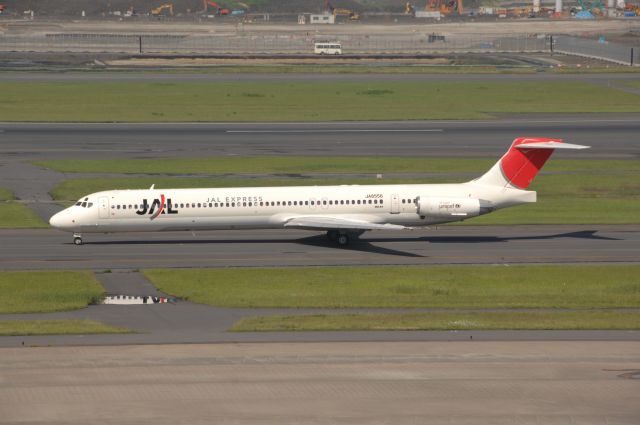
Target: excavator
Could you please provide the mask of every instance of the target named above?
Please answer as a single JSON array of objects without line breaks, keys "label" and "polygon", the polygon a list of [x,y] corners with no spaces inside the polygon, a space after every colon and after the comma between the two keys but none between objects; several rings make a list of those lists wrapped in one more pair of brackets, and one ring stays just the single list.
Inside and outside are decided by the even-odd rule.
[{"label": "excavator", "polygon": [[336,8],[331,4],[329,0],[324,0],[324,8],[325,12],[332,13],[334,17],[341,16],[348,16],[349,20],[356,21],[360,20],[360,15],[356,12],[352,11],[348,9],[340,8]]},{"label": "excavator", "polygon": [[151,15],[154,16],[160,16],[164,10],[168,10],[169,14],[169,15],[173,16],[174,12],[173,11],[173,4],[171,3],[165,3],[158,7],[151,10]]},{"label": "excavator", "polygon": [[442,15],[447,15],[455,12],[460,15],[464,12],[463,0],[428,0],[428,1],[425,7],[425,11],[439,11]]},{"label": "excavator", "polygon": [[356,21],[360,20],[360,15],[357,13],[347,9],[343,9],[335,8],[334,7],[333,12],[334,17],[341,16],[348,16],[349,20]]},{"label": "excavator", "polygon": [[215,9],[216,13],[216,15],[227,15],[231,14],[230,9],[222,7],[217,3],[213,1],[209,0],[203,0],[203,9],[200,13],[205,13],[208,11],[208,7],[210,6]]},{"label": "excavator", "polygon": [[405,10],[404,13],[408,15],[414,15],[415,13],[415,6],[409,2],[406,2],[405,6]]}]

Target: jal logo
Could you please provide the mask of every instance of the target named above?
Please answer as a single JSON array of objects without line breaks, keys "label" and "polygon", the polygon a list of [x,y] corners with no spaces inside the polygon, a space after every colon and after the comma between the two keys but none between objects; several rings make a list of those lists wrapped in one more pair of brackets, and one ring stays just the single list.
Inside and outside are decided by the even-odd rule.
[{"label": "jal logo", "polygon": [[159,200],[158,198],[154,199],[150,204],[147,199],[143,199],[143,201],[139,208],[136,212],[136,214],[141,215],[151,215],[150,220],[157,218],[161,214],[178,214],[178,211],[173,208],[172,202],[170,198],[166,199],[164,194],[161,194]]}]

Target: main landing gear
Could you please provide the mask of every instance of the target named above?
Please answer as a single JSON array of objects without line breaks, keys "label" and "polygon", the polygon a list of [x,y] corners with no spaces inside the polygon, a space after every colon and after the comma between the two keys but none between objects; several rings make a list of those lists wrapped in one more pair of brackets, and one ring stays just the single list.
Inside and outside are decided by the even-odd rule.
[{"label": "main landing gear", "polygon": [[79,234],[74,234],[73,237],[73,243],[76,245],[82,245],[83,243],[82,236]]},{"label": "main landing gear", "polygon": [[327,239],[333,242],[336,242],[339,246],[344,247],[348,245],[350,241],[350,237],[348,233],[336,230],[331,230],[327,231]]}]

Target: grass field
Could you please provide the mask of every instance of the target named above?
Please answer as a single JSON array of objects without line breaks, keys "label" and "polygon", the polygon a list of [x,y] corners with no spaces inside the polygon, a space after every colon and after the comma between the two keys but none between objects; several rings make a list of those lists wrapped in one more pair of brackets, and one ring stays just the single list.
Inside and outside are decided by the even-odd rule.
[{"label": "grass field", "polygon": [[486,266],[380,267],[244,268],[220,269],[165,269],[147,270],[143,273],[162,291],[194,302],[226,307],[343,308],[461,308],[465,309],[494,308],[574,308],[578,309],[640,307],[640,265],[618,266],[516,266],[508,267]]},{"label": "grass field", "polygon": [[70,310],[83,308],[101,300],[104,290],[95,278],[92,272],[73,271],[2,271],[0,277],[0,313],[38,313]]},{"label": "grass field", "polygon": [[640,112],[640,96],[610,88],[578,82],[366,82],[229,82],[221,83],[186,82],[182,83],[162,82],[51,82],[0,82],[0,91],[3,95],[0,104],[0,115],[4,121],[35,122],[206,122],[394,120],[453,119],[488,119],[495,113],[561,112],[566,113],[593,112]]},{"label": "grass field", "polygon": [[[538,191],[538,203],[503,210],[464,222],[470,224],[617,224],[640,223],[640,184],[635,177],[640,173],[640,161],[580,160],[551,160],[529,189]],[[66,180],[51,191],[54,200],[73,201],[87,194],[103,190],[145,188],[154,184],[158,188],[213,187],[281,186],[289,185],[375,184],[463,182],[481,174],[491,166],[496,160],[444,158],[439,159],[427,158],[393,158],[392,162],[404,173],[428,172],[443,175],[424,179],[414,178],[375,179],[374,174],[381,171],[377,167],[385,167],[384,162],[376,158],[349,158],[354,164],[352,169],[347,163],[335,163],[326,158],[321,158],[316,162],[311,158],[296,158],[297,165],[287,168],[286,162],[278,157],[271,160],[260,157],[251,165],[257,167],[255,172],[276,173],[305,173],[345,172],[344,177],[284,178],[211,177],[189,178],[171,177],[91,178]],[[138,167],[134,160],[121,169],[117,162],[109,161],[85,164],[80,160],[76,166],[71,162],[53,162],[47,164],[66,172],[79,171],[86,169],[100,170],[104,172],[130,172],[137,169],[151,173],[159,171],[165,165],[169,172],[191,174],[214,172],[238,173],[248,171],[241,160],[216,168],[209,166],[207,160],[172,164],[170,160],[142,162]],[[349,173],[356,172],[371,173],[371,178],[350,177]],[[450,177],[457,172],[466,177]]]},{"label": "grass field", "polygon": [[[479,175],[488,170],[497,160],[500,154],[496,154],[496,158],[401,157],[349,157],[295,156],[262,156],[183,158],[96,160],[52,160],[35,162],[36,165],[67,173],[99,173],[179,175],[246,174],[275,174],[342,173],[346,174],[367,173],[472,173]],[[635,173],[640,172],[638,161],[628,160],[569,160],[552,158],[544,167],[544,172]]]},{"label": "grass field", "polygon": [[40,228],[47,227],[47,224],[43,221],[30,209],[24,205],[13,202],[15,198],[12,192],[4,188],[0,188],[0,228]]},{"label": "grass field", "polygon": [[0,201],[4,201],[11,200],[15,199],[15,198],[12,192],[7,189],[3,188],[0,187]]},{"label": "grass field", "polygon": [[[177,69],[164,69],[155,72],[174,74],[178,73],[237,74],[243,73],[270,74],[532,74],[538,71],[534,66],[501,66],[466,64],[421,65],[390,63],[364,64],[280,64],[230,65],[201,67],[193,63]],[[165,65],[172,65],[168,60]],[[634,72],[627,67],[627,72]],[[144,61],[137,60],[134,62],[139,63]]]},{"label": "grass field", "polygon": [[44,228],[49,226],[30,209],[24,205],[12,202],[0,202],[0,228]]},{"label": "grass field", "polygon": [[594,311],[556,312],[543,311],[537,312],[527,311],[525,312],[442,312],[391,314],[350,314],[287,316],[264,316],[243,318],[229,330],[239,332],[272,331],[350,331],[373,330],[498,330],[502,329],[519,330],[566,330],[603,329],[607,330],[618,329],[640,329],[640,312]]},{"label": "grass field", "polygon": [[[473,158],[384,157],[341,157],[279,156],[238,156],[232,157],[180,158],[114,160],[60,160],[40,161],[35,164],[61,172],[143,174],[181,174],[185,175],[200,174],[294,174],[317,173],[344,173],[348,174],[361,173],[443,173],[458,172],[469,172],[480,173],[489,169],[497,159]],[[582,164],[578,161],[566,161],[564,170],[574,170],[594,167],[592,164]],[[610,165],[640,171],[640,167],[630,161],[615,161]],[[505,150],[509,147],[506,141]]]},{"label": "grass field", "polygon": [[93,334],[116,333],[127,333],[131,331],[125,329],[111,326],[98,322],[90,320],[81,320],[69,319],[67,320],[0,320],[0,336],[17,336],[40,335],[60,335]]}]

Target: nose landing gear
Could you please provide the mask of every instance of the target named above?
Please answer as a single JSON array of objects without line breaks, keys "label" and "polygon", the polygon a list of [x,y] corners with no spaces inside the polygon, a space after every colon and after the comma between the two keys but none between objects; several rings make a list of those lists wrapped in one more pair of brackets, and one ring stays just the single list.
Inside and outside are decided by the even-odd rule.
[{"label": "nose landing gear", "polygon": [[83,243],[82,236],[79,234],[74,234],[73,237],[73,243],[76,245],[82,245]]}]

